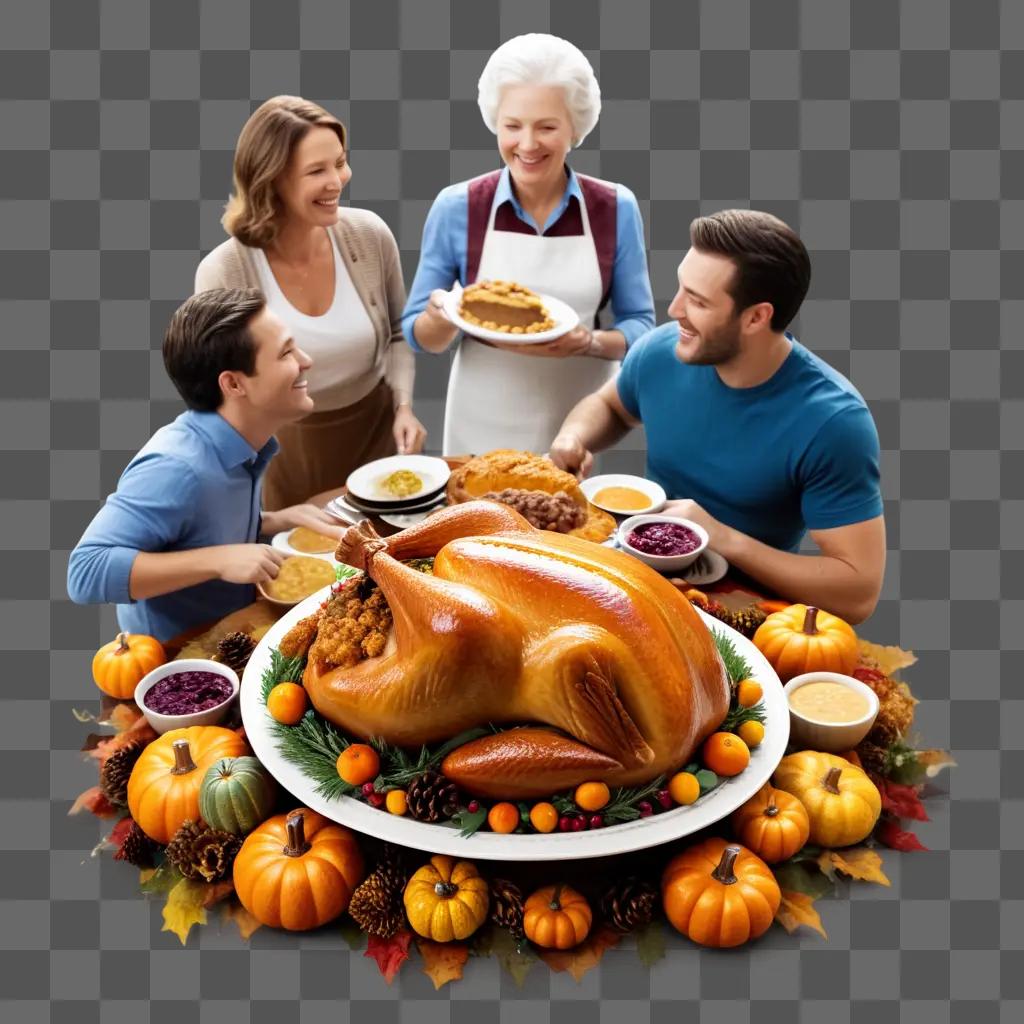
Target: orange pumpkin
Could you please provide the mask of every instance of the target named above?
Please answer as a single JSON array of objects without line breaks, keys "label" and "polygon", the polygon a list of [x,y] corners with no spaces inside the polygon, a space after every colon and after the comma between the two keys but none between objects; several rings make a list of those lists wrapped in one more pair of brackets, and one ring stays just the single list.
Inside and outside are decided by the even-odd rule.
[{"label": "orange pumpkin", "polygon": [[146,674],[168,661],[161,643],[152,636],[120,632],[115,639],[97,650],[92,662],[92,672],[95,683],[105,694],[120,700],[129,700],[133,698],[136,685]]},{"label": "orange pumpkin", "polygon": [[786,860],[803,848],[809,838],[810,824],[806,809],[796,796],[767,784],[733,814],[731,822],[734,834],[740,842],[767,863],[772,864]]},{"label": "orange pumpkin", "polygon": [[524,904],[523,926],[525,935],[530,941],[543,948],[569,949],[584,941],[589,933],[592,922],[592,911],[584,896],[568,886],[558,885],[543,888],[533,893]]},{"label": "orange pumpkin", "polygon": [[264,925],[298,931],[316,928],[338,917],[348,906],[352,893],[364,876],[364,861],[353,833],[310,810],[303,808],[288,814],[278,815],[263,823],[246,838],[234,862],[233,876],[236,892],[243,906]]},{"label": "orange pumpkin", "polygon": [[853,629],[842,619],[812,606],[796,604],[769,616],[754,633],[753,642],[772,665],[783,683],[798,675],[813,671],[826,671],[849,674],[857,664],[859,654],[857,637]]},{"label": "orange pumpkin", "polygon": [[128,805],[133,818],[150,838],[161,844],[167,844],[184,821],[200,819],[199,802],[200,787],[208,769],[220,759],[248,754],[249,750],[244,740],[233,730],[215,726],[194,726],[167,732],[147,746],[133,768],[127,788]]},{"label": "orange pumpkin", "polygon": [[722,839],[715,837],[696,844],[675,857],[667,866],[662,879],[662,897],[666,915],[674,927],[695,942],[710,947],[733,947],[758,937],[771,925],[781,900],[780,888],[768,866],[752,852],[736,844],[728,844]]}]

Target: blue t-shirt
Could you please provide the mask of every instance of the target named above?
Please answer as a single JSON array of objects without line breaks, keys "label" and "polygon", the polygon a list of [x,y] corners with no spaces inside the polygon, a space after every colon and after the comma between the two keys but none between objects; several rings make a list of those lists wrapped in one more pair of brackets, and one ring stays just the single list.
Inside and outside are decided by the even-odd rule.
[{"label": "blue t-shirt", "polygon": [[873,518],[883,513],[879,482],[879,442],[875,425],[864,400],[847,379],[788,335],[793,349],[769,381],[751,388],[735,389],[724,384],[713,366],[683,364],[674,353],[679,336],[678,326],[674,321],[656,328],[630,347],[616,385],[625,410],[643,422],[647,440],[647,475],[665,489],[670,498],[692,498],[717,520],[778,549],[796,551],[805,531],[840,527]]},{"label": "blue t-shirt", "polygon": [[133,602],[128,591],[131,568],[138,552],[158,553],[256,541],[259,533],[261,482],[266,467],[279,447],[274,437],[258,452],[218,413],[187,411],[156,432],[126,467],[114,492],[97,514],[69,558],[68,593],[76,603],[117,603],[117,619],[122,630],[152,635],[163,642],[193,627],[213,622],[255,600],[255,588],[248,584],[235,584],[216,579],[153,598]]}]

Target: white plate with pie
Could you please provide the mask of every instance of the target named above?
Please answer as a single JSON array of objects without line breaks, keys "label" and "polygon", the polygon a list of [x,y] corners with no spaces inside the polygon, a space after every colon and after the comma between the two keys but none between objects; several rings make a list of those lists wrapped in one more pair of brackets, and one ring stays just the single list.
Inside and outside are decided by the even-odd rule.
[{"label": "white plate with pie", "polygon": [[482,340],[513,344],[537,344],[555,340],[574,328],[579,324],[579,317],[575,310],[563,301],[552,296],[537,293],[551,317],[555,322],[555,326],[549,330],[530,334],[519,334],[487,329],[462,319],[459,313],[463,290],[460,284],[456,284],[451,291],[446,293],[443,308],[449,319],[468,335]]}]

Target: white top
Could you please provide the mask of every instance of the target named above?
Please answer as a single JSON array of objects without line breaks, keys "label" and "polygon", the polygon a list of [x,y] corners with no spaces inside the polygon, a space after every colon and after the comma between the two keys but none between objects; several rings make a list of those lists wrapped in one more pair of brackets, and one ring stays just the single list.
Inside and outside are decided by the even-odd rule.
[{"label": "white top", "polygon": [[[309,391],[318,412],[339,408],[364,396],[340,400],[340,392],[349,388],[352,381],[370,376],[376,360],[376,332],[342,259],[333,235],[329,233],[334,257],[335,283],[334,297],[330,308],[321,316],[311,316],[296,309],[281,291],[263,250],[253,249],[261,288],[266,297],[268,308],[291,328],[295,343],[311,357],[313,364],[308,374]],[[371,389],[377,382],[371,376]]]}]

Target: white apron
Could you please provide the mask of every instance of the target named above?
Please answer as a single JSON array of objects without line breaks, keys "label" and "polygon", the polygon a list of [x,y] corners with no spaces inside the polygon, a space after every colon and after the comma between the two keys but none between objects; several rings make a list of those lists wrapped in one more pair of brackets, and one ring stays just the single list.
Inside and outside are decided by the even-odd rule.
[{"label": "white apron", "polygon": [[[567,415],[578,401],[600,387],[618,371],[618,362],[583,356],[560,358],[529,356],[498,350],[471,338],[462,337],[455,355],[449,380],[444,423],[443,454],[481,454],[496,448],[510,448],[545,454]],[[560,299],[576,310],[582,325],[592,325],[602,296],[601,274],[585,202],[580,202],[583,230],[582,236],[546,236],[493,230],[496,204],[492,205],[476,280],[509,280]]]}]

